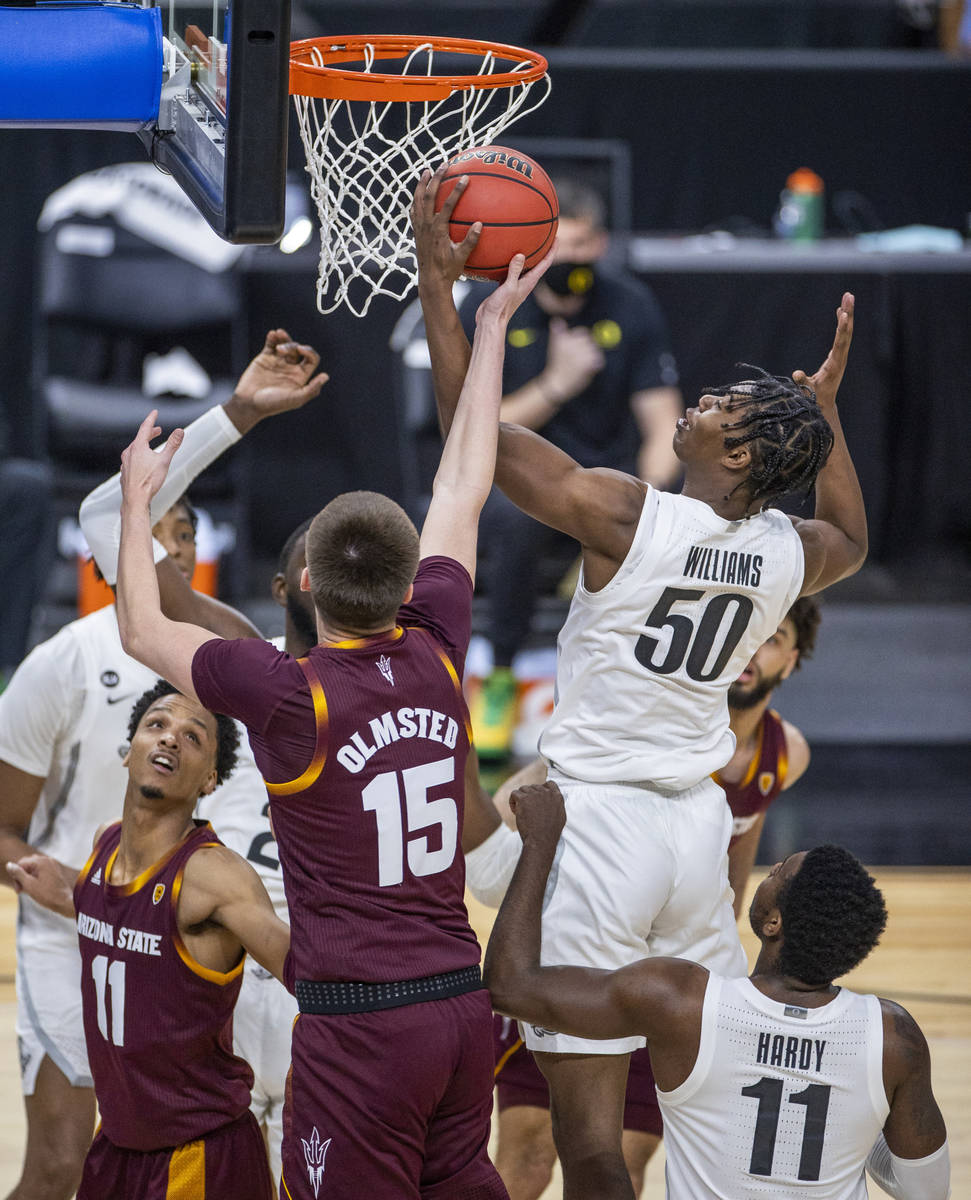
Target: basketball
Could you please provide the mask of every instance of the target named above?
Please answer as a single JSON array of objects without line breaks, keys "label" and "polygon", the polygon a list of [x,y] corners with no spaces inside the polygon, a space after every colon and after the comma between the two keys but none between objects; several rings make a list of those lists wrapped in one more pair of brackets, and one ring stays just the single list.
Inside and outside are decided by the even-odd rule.
[{"label": "basketball", "polygon": [[459,178],[467,174],[469,182],[448,223],[452,241],[461,242],[474,222],[480,221],[483,226],[479,241],[466,263],[464,274],[471,278],[501,280],[505,278],[509,262],[516,253],[526,256],[525,269],[532,268],[546,253],[552,244],[558,226],[558,203],[555,189],[544,169],[532,158],[511,148],[491,145],[464,151],[450,159],[436,198],[436,212],[440,209]]}]

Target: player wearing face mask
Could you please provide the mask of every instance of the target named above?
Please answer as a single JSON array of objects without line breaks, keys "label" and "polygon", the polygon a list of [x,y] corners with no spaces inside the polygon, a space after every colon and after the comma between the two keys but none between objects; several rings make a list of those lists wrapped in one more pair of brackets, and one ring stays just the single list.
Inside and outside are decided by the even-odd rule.
[{"label": "player wearing face mask", "polygon": [[[669,434],[683,409],[666,323],[655,296],[633,276],[608,265],[604,204],[597,193],[571,179],[554,179],[560,206],[556,259],[535,291],[512,319],[507,334],[502,420],[535,429],[585,467],[609,467],[631,472],[661,489],[673,487],[681,475]],[[516,684],[510,669],[514,655],[528,635],[539,582],[537,569],[544,556],[563,536],[526,516],[494,488],[483,514],[479,533],[488,558],[480,570],[489,607],[489,632],[495,666],[472,705],[473,728],[480,757],[487,759],[507,754],[516,716]],[[481,291],[476,288],[459,313],[470,336]]]}]

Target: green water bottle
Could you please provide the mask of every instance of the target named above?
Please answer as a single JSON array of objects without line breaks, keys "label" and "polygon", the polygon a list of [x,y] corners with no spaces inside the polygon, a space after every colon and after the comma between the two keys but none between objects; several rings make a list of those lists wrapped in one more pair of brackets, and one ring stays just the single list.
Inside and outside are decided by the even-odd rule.
[{"label": "green water bottle", "polygon": [[816,242],[823,235],[824,187],[820,176],[807,167],[801,167],[788,176],[785,187],[780,196],[779,207],[774,217],[773,226],[777,236],[796,243]]}]

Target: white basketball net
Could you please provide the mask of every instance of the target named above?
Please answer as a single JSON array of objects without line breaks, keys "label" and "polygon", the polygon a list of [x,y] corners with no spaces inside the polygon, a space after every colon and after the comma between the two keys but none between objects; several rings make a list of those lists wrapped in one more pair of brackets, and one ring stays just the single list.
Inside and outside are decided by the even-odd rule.
[{"label": "white basketball net", "polygon": [[[321,232],[317,308],[325,315],[343,304],[355,315],[364,316],[375,294],[404,299],[417,283],[417,264],[409,213],[415,187],[424,168],[435,169],[459,151],[494,142],[502,130],[546,101],[551,85],[547,74],[538,79],[492,89],[466,88],[437,101],[354,101],[293,95]],[[427,43],[415,48],[408,56],[402,74],[433,75],[434,45]],[[489,75],[500,69],[492,52],[483,54],[470,74]],[[370,73],[375,60],[373,46],[366,46],[362,69]],[[506,61],[500,70],[528,69],[528,62],[511,68]]]}]

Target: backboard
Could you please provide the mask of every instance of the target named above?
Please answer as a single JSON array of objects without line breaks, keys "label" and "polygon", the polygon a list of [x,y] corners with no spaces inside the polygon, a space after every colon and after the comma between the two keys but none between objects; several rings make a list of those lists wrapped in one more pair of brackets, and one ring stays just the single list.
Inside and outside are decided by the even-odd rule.
[{"label": "backboard", "polygon": [[157,120],[138,133],[154,163],[169,171],[220,236],[233,243],[271,243],[283,233],[287,145],[290,0],[212,0],[207,4],[184,0],[164,0],[160,5],[163,35],[163,79]]},{"label": "backboard", "polygon": [[4,128],[54,128],[132,131],[140,137],[154,163],[171,173],[221,238],[236,243],[277,241],[283,232],[287,149],[290,0],[145,0],[141,5],[120,0],[76,0],[66,3],[16,3],[0,0],[0,137]]}]

